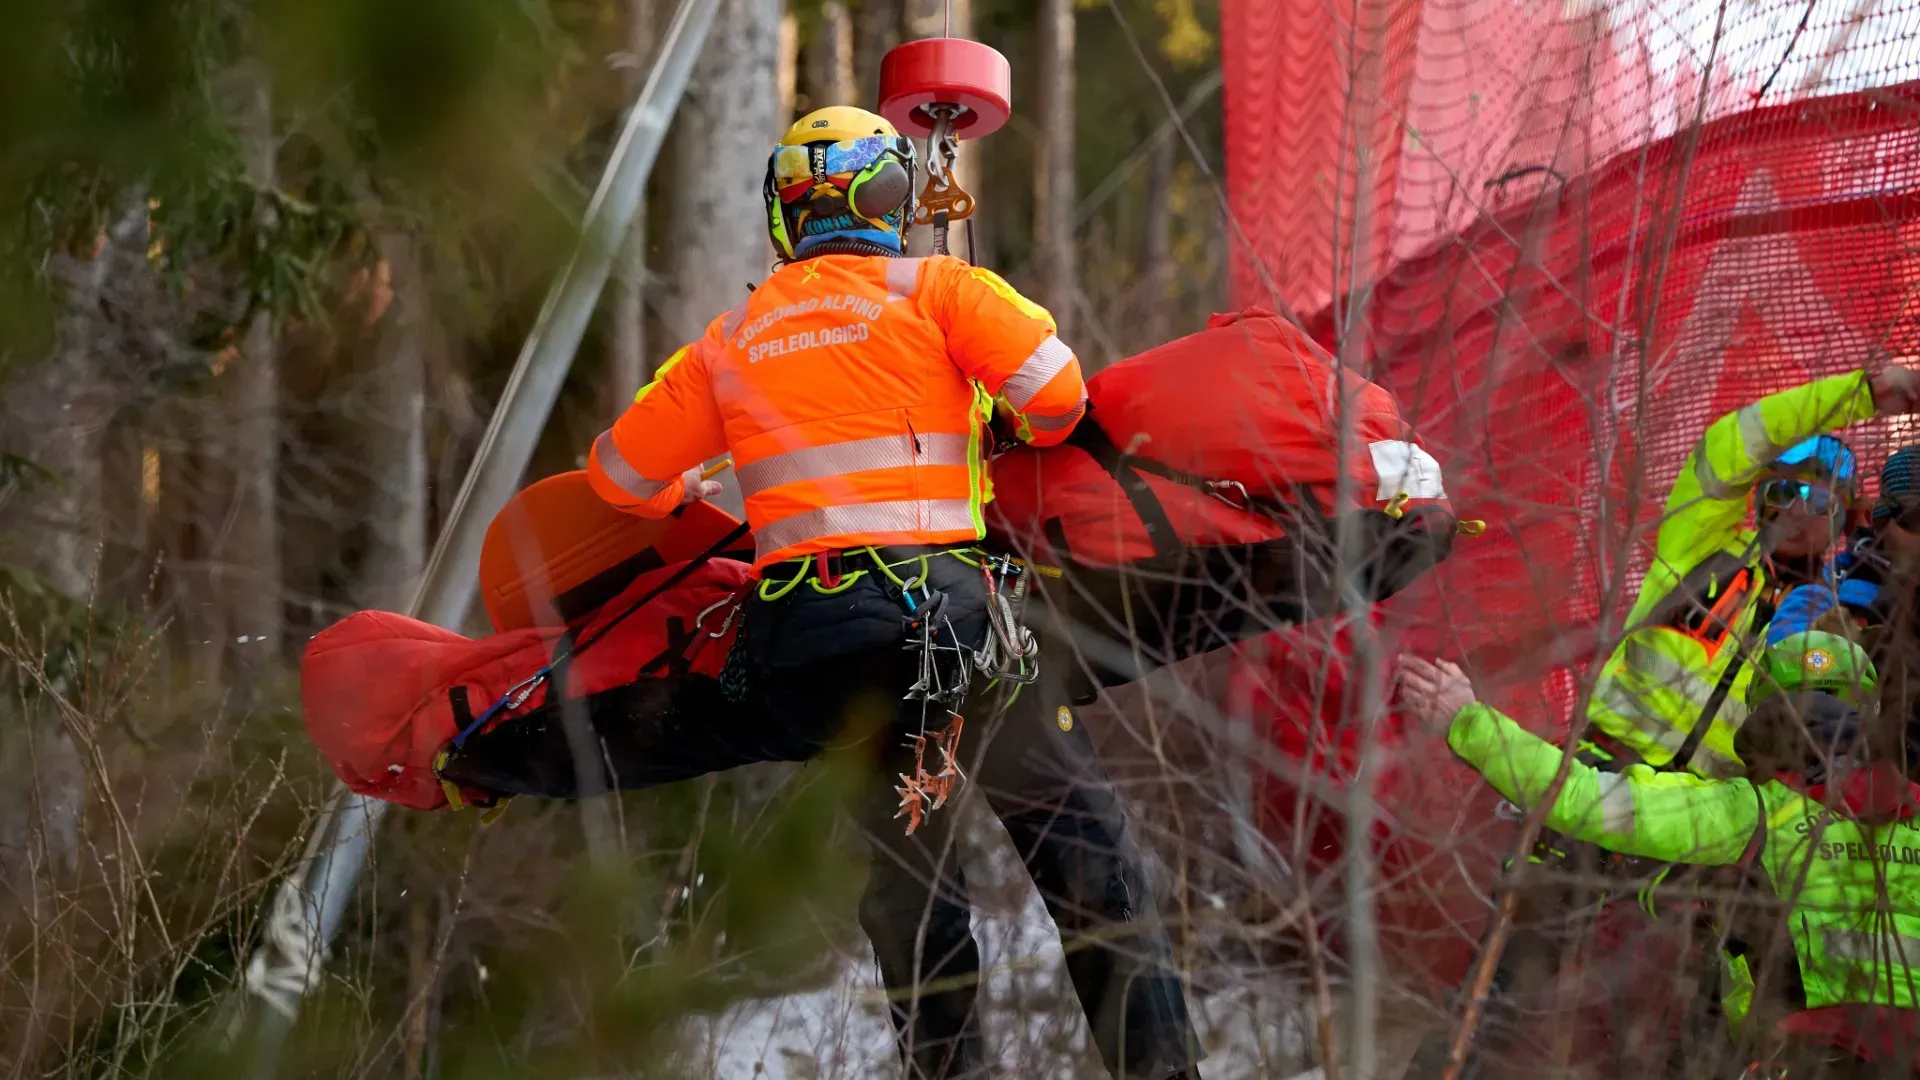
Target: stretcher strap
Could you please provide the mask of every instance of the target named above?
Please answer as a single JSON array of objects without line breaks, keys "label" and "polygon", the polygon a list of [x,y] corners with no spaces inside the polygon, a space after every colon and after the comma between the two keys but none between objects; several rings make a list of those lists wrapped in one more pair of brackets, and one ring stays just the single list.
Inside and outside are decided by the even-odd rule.
[{"label": "stretcher strap", "polygon": [[[1065,442],[1086,452],[1111,475],[1131,503],[1157,555],[1166,556],[1179,551],[1183,545],[1163,505],[1136,469],[1145,466],[1146,460],[1122,452],[1090,413],[1073,430]],[[1161,465],[1155,472],[1178,472]]]},{"label": "stretcher strap", "polygon": [[[1121,451],[1090,412],[1066,439],[1066,444],[1081,449],[1107,470],[1131,503],[1158,555],[1168,556],[1185,547],[1162,503],[1140,473],[1144,472],[1212,496],[1237,509],[1260,514],[1284,526],[1297,520],[1298,510],[1279,500],[1247,492],[1244,485],[1205,478],[1152,459]],[[1309,491],[1295,489],[1304,504],[1317,512],[1320,507]],[[1230,489],[1238,494],[1239,505],[1223,493]]]},{"label": "stretcher strap", "polygon": [[622,622],[661,595],[683,582],[704,565],[727,550],[751,530],[747,523],[741,523],[720,540],[691,560],[597,629],[595,633],[569,645],[565,636],[552,662],[512,687],[456,735],[452,743],[455,750],[460,749],[471,735],[484,729],[496,715],[519,707],[543,684],[549,681],[555,671],[594,644]]}]

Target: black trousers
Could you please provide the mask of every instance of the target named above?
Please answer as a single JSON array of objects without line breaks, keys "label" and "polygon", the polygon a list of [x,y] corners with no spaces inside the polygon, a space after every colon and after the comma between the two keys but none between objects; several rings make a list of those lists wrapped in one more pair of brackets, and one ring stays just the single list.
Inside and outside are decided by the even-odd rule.
[{"label": "black trousers", "polygon": [[[985,1075],[976,1009],[980,956],[971,931],[967,888],[954,845],[955,805],[930,813],[912,837],[896,817],[898,776],[915,768],[907,737],[922,730],[921,704],[903,700],[919,663],[900,631],[882,631],[883,624],[901,625],[904,609],[880,582],[863,581],[840,593],[822,595],[804,583],[779,601],[751,601],[746,619],[758,696],[796,744],[853,746],[868,775],[847,809],[871,846],[870,870],[859,918],[874,947],[910,1080],[948,1080]],[[1065,703],[1065,681],[1056,676],[1024,689],[1011,708],[996,716],[968,710],[960,752],[964,770],[1007,830],[1060,930],[1068,971],[1102,1057],[1115,1078],[1161,1080],[1191,1065],[1200,1056],[1166,936],[1145,889],[1120,807],[1083,724],[1058,712]],[[948,593],[954,632],[971,645],[985,632],[985,595],[976,570],[943,556],[932,587]],[[929,715],[929,728],[945,723],[944,715]]]}]

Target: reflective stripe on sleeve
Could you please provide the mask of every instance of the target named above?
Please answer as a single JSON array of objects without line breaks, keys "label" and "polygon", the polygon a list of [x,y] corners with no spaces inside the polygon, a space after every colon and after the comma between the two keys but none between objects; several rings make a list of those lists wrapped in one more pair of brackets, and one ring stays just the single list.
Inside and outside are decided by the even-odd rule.
[{"label": "reflective stripe on sleeve", "polygon": [[1029,414],[1024,417],[1030,430],[1048,432],[1060,431],[1071,427],[1080,420],[1086,410],[1086,399],[1084,395],[1067,413],[1056,416]]},{"label": "reflective stripe on sleeve", "polygon": [[1749,404],[1736,411],[1736,424],[1749,460],[1757,465],[1773,461],[1788,448],[1774,443],[1766,425],[1765,418],[1757,404]]},{"label": "reflective stripe on sleeve", "polygon": [[894,258],[889,260],[886,269],[885,281],[888,291],[887,300],[891,302],[910,298],[914,296],[917,290],[919,274],[925,259],[917,258]]},{"label": "reflective stripe on sleeve", "polygon": [[1858,963],[1876,963],[1888,961],[1905,966],[1920,966],[1920,940],[1910,936],[1828,928],[1823,931],[1823,943],[1827,954]]},{"label": "reflective stripe on sleeve", "polygon": [[1715,680],[1640,638],[1634,637],[1627,641],[1623,659],[1627,670],[1660,688],[1678,693],[1698,708],[1704,708],[1715,687]]},{"label": "reflective stripe on sleeve", "polygon": [[[1685,741],[1687,732],[1679,729],[1663,716],[1659,715],[1645,691],[1627,685],[1618,679],[1602,678],[1593,691],[1593,702],[1607,712],[1618,717],[1649,743],[1664,749],[1670,757]],[[1608,731],[1617,738],[1624,738],[1625,732]]]},{"label": "reflective stripe on sleeve", "polygon": [[750,299],[744,300],[725,316],[721,328],[721,335],[723,339],[730,339],[739,330],[749,311]]},{"label": "reflective stripe on sleeve", "polygon": [[1705,445],[1703,441],[1695,450],[1694,467],[1695,477],[1704,496],[1711,499],[1722,500],[1734,498],[1741,493],[1738,485],[1721,479],[1714,470],[1706,452]]},{"label": "reflective stripe on sleeve", "polygon": [[1709,457],[1707,440],[1704,436],[1695,449],[1695,474],[1703,493],[1713,499],[1730,499],[1738,496],[1762,466],[1774,460],[1788,448],[1774,442],[1767,428],[1764,416],[1757,404],[1749,404],[1735,412],[1735,426],[1747,459],[1751,464],[1742,474],[1730,477],[1720,476]]},{"label": "reflective stripe on sleeve", "polygon": [[605,431],[595,439],[592,451],[594,460],[604,476],[624,492],[637,500],[644,501],[650,500],[662,492],[672,481],[652,481],[637,473],[619,452],[612,439],[611,431]]},{"label": "reflective stripe on sleeve", "polygon": [[1635,811],[1632,787],[1624,773],[1602,773],[1599,778],[1601,825],[1602,830],[1611,835],[1621,836],[1631,834],[1635,824]]},{"label": "reflective stripe on sleeve", "polygon": [[778,551],[807,541],[830,537],[870,534],[970,532],[978,534],[969,499],[905,500],[824,507],[788,516],[755,531],[758,557],[764,558]]},{"label": "reflective stripe on sleeve", "polygon": [[914,436],[902,433],[792,450],[736,466],[736,471],[744,497],[786,484],[884,469],[919,465],[964,467],[970,465],[970,438],[967,434],[933,433]]},{"label": "reflective stripe on sleeve", "polygon": [[1075,358],[1073,352],[1053,334],[1049,334],[1034,350],[1002,388],[1001,393],[1016,412],[1023,413],[1036,395]]}]

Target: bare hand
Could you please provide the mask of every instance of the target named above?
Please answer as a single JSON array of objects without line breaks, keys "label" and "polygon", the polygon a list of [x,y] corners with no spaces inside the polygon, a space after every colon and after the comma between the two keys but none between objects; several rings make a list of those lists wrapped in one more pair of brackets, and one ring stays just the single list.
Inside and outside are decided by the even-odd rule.
[{"label": "bare hand", "polygon": [[1890,364],[1868,378],[1877,415],[1905,414],[1920,411],[1920,371],[1897,364]]},{"label": "bare hand", "polygon": [[724,489],[718,481],[703,479],[704,466],[695,466],[682,474],[683,488],[682,505],[717,495]]},{"label": "bare hand", "polygon": [[1405,654],[1399,660],[1398,678],[1399,698],[1405,710],[1429,730],[1444,731],[1462,709],[1476,700],[1470,680],[1458,666],[1446,660],[1428,661]]}]

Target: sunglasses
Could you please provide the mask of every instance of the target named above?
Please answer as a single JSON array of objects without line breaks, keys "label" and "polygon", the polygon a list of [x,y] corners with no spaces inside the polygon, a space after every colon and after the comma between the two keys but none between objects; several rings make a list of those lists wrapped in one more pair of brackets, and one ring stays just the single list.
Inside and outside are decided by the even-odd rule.
[{"label": "sunglasses", "polygon": [[1827,484],[1818,484],[1792,479],[1775,479],[1762,484],[1759,493],[1762,504],[1773,509],[1785,509],[1802,503],[1815,513],[1826,513],[1845,509],[1851,500]]},{"label": "sunglasses", "polygon": [[845,193],[861,173],[875,164],[888,150],[901,151],[897,143],[906,142],[882,136],[867,136],[859,139],[801,145],[783,144],[776,148],[772,164],[774,186],[782,202],[792,204],[807,198],[823,183]]}]

